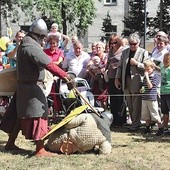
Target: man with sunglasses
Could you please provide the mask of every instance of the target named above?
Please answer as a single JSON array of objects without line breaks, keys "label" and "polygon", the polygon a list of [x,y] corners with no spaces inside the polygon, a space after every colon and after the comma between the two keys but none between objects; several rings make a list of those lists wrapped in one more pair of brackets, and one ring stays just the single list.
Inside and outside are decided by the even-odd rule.
[{"label": "man with sunglasses", "polygon": [[141,113],[141,96],[140,92],[141,86],[141,81],[144,74],[144,67],[143,62],[149,59],[148,53],[149,52],[144,49],[139,47],[140,43],[140,38],[138,34],[136,33],[132,33],[129,37],[129,48],[125,49],[122,53],[121,59],[118,65],[118,66],[115,79],[115,86],[119,89],[123,88],[121,89],[123,90],[125,95],[130,116],[132,122],[129,128],[131,131],[135,131],[139,129],[140,125]]}]

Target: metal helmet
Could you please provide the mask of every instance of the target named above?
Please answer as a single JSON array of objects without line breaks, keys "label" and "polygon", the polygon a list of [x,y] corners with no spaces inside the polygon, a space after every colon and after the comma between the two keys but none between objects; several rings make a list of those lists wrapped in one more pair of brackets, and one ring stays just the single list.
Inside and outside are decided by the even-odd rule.
[{"label": "metal helmet", "polygon": [[40,19],[35,20],[32,24],[29,29],[29,31],[40,35],[45,35],[43,36],[47,35],[47,26],[44,20],[39,18]]}]

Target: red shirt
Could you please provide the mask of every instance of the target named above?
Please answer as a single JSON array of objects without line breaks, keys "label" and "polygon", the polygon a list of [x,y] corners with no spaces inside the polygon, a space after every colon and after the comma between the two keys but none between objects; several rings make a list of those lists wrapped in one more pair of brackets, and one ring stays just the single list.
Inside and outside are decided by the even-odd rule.
[{"label": "red shirt", "polygon": [[52,53],[49,47],[48,49],[44,49],[44,51],[52,60],[52,62],[56,62],[60,59],[58,58],[61,57],[64,59],[64,55],[63,51],[58,48],[56,48],[56,50]]}]

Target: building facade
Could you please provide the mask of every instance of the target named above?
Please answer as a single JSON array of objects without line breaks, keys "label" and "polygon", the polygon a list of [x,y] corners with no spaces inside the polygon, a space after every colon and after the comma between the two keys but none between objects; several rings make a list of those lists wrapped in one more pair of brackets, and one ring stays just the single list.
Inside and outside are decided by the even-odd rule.
[{"label": "building facade", "polygon": [[88,41],[90,45],[92,42],[99,41],[103,35],[104,37],[105,35],[105,34],[102,30],[104,18],[105,20],[105,17],[106,19],[108,12],[111,18],[112,24],[114,27],[115,28],[113,32],[115,32],[119,35],[121,35],[121,34],[124,29],[124,25],[122,21],[124,20],[124,16],[127,14],[128,10],[128,1],[122,0],[104,0],[100,2],[98,0],[94,0],[97,11],[96,12],[96,17],[94,20],[92,25],[90,27],[89,25],[88,34]]},{"label": "building facade", "polygon": [[[128,0],[102,0],[100,3],[98,0],[94,0],[97,11],[96,14],[97,15],[93,22],[93,23],[90,27],[89,25],[88,34],[88,43],[91,44],[92,42],[99,41],[102,36],[104,36],[104,32],[102,30],[103,19],[107,17],[107,13],[109,10],[110,17],[111,15],[112,25],[114,25],[116,28],[116,33],[121,36],[122,32],[124,29],[124,22],[123,24],[124,17],[128,16],[129,8]],[[158,0],[145,0],[147,1],[146,10],[148,14],[148,17],[156,17],[156,12],[157,12],[160,1]]]},{"label": "building facade", "polygon": [[[84,40],[84,44],[86,48],[92,43],[100,40],[105,34],[102,30],[104,18],[105,20],[105,17],[106,19],[108,12],[111,18],[111,23],[114,27],[114,31],[112,32],[118,33],[116,34],[121,35],[123,30],[124,30],[124,25],[123,21],[125,16],[128,16],[129,7],[128,2],[128,0],[104,0],[100,1],[96,0],[93,0],[95,4],[96,10],[97,8],[96,15],[96,19],[95,17],[92,25],[89,25],[89,28],[85,39]],[[23,15],[24,17],[24,15],[21,10],[18,10],[18,12],[20,24],[16,23],[10,23],[10,25],[13,31],[13,33],[12,37],[14,37],[16,32],[22,28],[19,26],[29,25],[32,23],[30,22],[25,22]],[[148,17],[152,17],[151,16],[155,17],[156,15],[156,11],[160,2],[157,0],[148,0],[147,3],[147,7]],[[2,23],[2,35],[6,35],[7,30],[4,17],[3,19],[2,17],[3,22]]]}]

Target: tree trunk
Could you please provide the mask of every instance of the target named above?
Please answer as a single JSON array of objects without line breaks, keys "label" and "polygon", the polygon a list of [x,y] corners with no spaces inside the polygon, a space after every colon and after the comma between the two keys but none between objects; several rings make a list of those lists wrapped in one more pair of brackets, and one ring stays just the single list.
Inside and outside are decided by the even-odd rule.
[{"label": "tree trunk", "polygon": [[163,25],[162,21],[163,23],[162,19],[163,7],[164,3],[163,5],[163,0],[160,0],[160,29],[162,32],[163,26]]},{"label": "tree trunk", "polygon": [[65,12],[66,7],[62,2],[62,10],[61,8],[63,22],[62,23],[63,30],[63,34],[67,35],[67,27],[66,20],[65,15],[66,17]]}]

